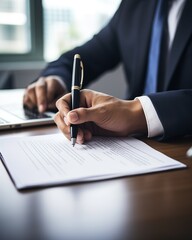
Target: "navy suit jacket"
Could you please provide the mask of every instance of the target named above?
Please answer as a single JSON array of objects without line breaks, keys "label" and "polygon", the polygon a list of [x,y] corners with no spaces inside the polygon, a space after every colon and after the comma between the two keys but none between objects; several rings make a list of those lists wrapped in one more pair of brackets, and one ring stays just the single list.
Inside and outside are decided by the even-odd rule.
[{"label": "navy suit jacket", "polygon": [[[147,65],[150,38],[154,14],[157,3],[157,0],[123,0],[114,16],[106,26],[88,42],[83,45],[61,55],[59,59],[48,64],[41,76],[58,75],[63,78],[69,90],[71,83],[71,77],[73,58],[74,54],[79,53],[83,61],[85,70],[84,81],[84,87],[103,73],[116,67],[119,63],[123,64],[126,76],[126,80],[128,85],[127,95],[127,99],[132,99],[143,94]],[[165,131],[163,139],[171,137],[192,134],[192,0],[187,0],[179,23],[168,60],[167,66],[167,70],[164,81],[159,84],[159,88],[157,93],[148,95],[152,102],[162,123]]]}]

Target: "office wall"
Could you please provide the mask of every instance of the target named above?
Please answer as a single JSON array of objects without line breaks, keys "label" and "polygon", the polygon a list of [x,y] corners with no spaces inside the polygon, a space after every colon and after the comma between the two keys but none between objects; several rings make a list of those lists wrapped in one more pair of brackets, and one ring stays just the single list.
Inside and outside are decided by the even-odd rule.
[{"label": "office wall", "polygon": [[[92,84],[88,87],[94,90],[101,91],[112,95],[120,98],[124,98],[126,89],[125,78],[122,66],[119,66],[114,70],[105,74]],[[22,88],[26,86],[31,82],[38,76],[41,71],[42,67],[44,66],[40,64],[38,65],[37,63],[35,64],[39,66],[34,66],[34,64],[33,64],[24,70],[19,69],[11,70],[14,80],[14,87],[17,88]]]}]

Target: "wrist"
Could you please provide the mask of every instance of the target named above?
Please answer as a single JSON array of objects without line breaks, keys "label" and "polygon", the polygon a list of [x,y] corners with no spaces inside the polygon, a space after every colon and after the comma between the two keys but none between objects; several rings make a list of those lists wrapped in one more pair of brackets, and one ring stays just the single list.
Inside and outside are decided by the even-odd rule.
[{"label": "wrist", "polygon": [[141,104],[139,100],[138,99],[134,99],[134,100],[129,101],[130,105],[130,109],[132,118],[131,125],[131,130],[133,134],[146,134],[146,136],[148,131],[147,128],[147,124],[144,112]]}]

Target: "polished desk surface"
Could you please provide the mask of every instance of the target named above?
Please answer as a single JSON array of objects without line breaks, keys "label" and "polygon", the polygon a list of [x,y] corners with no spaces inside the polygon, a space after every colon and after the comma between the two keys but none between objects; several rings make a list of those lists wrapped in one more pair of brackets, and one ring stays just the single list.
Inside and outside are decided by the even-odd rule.
[{"label": "polished desk surface", "polygon": [[[192,159],[186,158],[186,152],[192,143],[192,138],[187,138],[166,143],[161,143],[151,140],[143,140],[156,149],[186,164],[189,168],[180,170],[175,170],[158,173],[119,178],[110,180],[87,183],[72,184],[48,188],[20,191],[16,190],[6,170],[0,161],[0,240],[26,240],[31,239],[36,240],[40,239],[51,240],[102,240],[163,239],[192,239]],[[42,128],[35,128],[31,129],[6,131],[0,133],[0,137],[38,135],[58,132],[57,128],[53,126]]]}]

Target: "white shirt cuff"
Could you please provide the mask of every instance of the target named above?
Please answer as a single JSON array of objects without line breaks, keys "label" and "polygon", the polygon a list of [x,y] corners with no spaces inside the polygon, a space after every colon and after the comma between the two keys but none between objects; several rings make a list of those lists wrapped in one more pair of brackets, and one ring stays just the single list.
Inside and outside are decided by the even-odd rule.
[{"label": "white shirt cuff", "polygon": [[153,137],[161,135],[163,135],[164,131],[164,129],[161,122],[153,105],[152,102],[149,97],[145,96],[141,96],[136,98],[139,99],[139,100],[142,106],[145,116],[147,124],[148,132],[148,138]]}]

